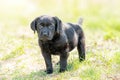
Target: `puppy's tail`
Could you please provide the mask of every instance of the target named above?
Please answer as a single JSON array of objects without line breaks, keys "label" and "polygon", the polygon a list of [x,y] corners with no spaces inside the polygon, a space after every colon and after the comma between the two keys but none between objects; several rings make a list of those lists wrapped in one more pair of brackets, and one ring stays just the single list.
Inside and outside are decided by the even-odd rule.
[{"label": "puppy's tail", "polygon": [[81,16],[78,21],[78,24],[81,25],[83,24],[83,18]]}]

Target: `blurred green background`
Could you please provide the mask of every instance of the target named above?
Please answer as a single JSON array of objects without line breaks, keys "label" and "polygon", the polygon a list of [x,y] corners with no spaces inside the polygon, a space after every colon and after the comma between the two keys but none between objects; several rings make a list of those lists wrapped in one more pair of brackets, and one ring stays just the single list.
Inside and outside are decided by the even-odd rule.
[{"label": "blurred green background", "polygon": [[119,0],[100,0],[102,1],[96,0],[61,0],[41,0],[34,0],[36,1],[30,0],[19,0],[19,1],[14,0],[8,1],[10,0],[1,0],[0,3],[0,16],[1,24],[2,26],[2,22],[11,23],[19,23],[24,26],[29,24],[30,21],[34,18],[41,15],[45,14],[50,15],[57,16],[64,21],[69,21],[76,22],[81,15],[85,20],[86,27],[95,28],[101,28],[101,27],[105,28],[110,27],[114,28],[118,30],[119,28],[118,29],[120,19],[119,16],[120,18],[119,12],[120,14],[119,4]]},{"label": "blurred green background", "polygon": [[[16,80],[119,80],[120,78],[120,49],[119,51],[120,45],[120,1],[118,0],[0,0],[0,80],[7,80],[11,79]],[[81,16],[84,20],[83,25],[83,29],[85,33],[86,41],[86,46],[87,60],[84,62],[79,64],[76,57],[77,55],[76,50],[72,52],[70,57],[68,61],[69,61],[68,66],[68,72],[62,73],[64,74],[59,74],[57,71],[59,66],[55,67],[55,72],[51,75],[46,75],[43,70],[44,69],[45,69],[44,61],[40,53],[40,50],[38,46],[37,39],[37,34],[34,35],[33,31],[30,28],[30,24],[32,20],[41,15],[46,15],[57,16],[64,22],[70,22],[77,23],[78,20]],[[55,57],[53,60],[54,64],[55,62],[60,59]]]}]

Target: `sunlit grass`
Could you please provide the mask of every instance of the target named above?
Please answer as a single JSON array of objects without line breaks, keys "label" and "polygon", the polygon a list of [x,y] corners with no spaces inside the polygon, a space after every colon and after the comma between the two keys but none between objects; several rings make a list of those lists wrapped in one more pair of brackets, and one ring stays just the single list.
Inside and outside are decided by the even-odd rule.
[{"label": "sunlit grass", "polygon": [[80,77],[84,80],[98,80],[100,77],[100,73],[98,69],[97,71],[97,69],[93,67],[89,67],[89,68],[83,71],[84,72],[80,74]]},{"label": "sunlit grass", "polygon": [[6,60],[12,58],[14,58],[23,54],[25,54],[24,47],[25,46],[20,45],[22,46],[16,47],[16,49],[11,52],[3,57],[1,58],[3,59],[0,59],[1,60]]},{"label": "sunlit grass", "polygon": [[120,52],[116,52],[113,59],[116,61],[114,62],[120,65]]}]

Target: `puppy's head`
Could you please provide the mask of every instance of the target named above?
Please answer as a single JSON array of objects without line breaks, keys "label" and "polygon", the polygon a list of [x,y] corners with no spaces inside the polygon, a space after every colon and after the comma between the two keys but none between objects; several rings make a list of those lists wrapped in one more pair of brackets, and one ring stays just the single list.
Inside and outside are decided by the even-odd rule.
[{"label": "puppy's head", "polygon": [[39,17],[38,17],[34,20],[31,22],[31,28],[34,32],[34,34],[36,30],[37,31],[39,39],[43,41],[52,40],[55,34],[60,34],[60,33],[62,29],[62,25],[61,20],[56,17],[46,16],[48,15],[44,15]]}]

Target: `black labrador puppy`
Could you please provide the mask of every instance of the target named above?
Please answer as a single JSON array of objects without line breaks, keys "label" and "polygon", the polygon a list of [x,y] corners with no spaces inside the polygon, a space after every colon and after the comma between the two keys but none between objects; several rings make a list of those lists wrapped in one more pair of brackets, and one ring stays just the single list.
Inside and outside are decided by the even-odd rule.
[{"label": "black labrador puppy", "polygon": [[52,53],[54,55],[59,55],[60,57],[60,70],[58,71],[63,72],[66,70],[67,62],[67,60],[69,55],[68,51],[69,52],[75,48],[77,45],[77,48],[79,56],[79,61],[81,61],[85,60],[85,44],[84,35],[83,31],[81,27],[82,21],[82,20],[81,18],[78,24],[75,24],[69,23],[63,24],[62,22],[59,18],[45,15],[38,17],[34,20],[33,20],[31,24],[31,28],[34,32],[37,31],[38,36],[39,40],[38,38],[40,49],[41,47],[42,54],[44,58],[46,65],[46,70],[47,74],[49,74],[53,72],[52,61],[51,62],[51,57]]}]

